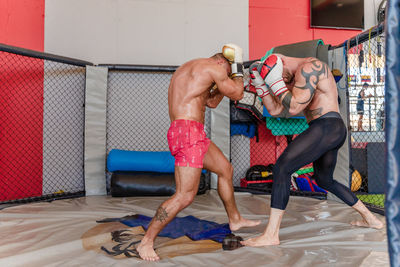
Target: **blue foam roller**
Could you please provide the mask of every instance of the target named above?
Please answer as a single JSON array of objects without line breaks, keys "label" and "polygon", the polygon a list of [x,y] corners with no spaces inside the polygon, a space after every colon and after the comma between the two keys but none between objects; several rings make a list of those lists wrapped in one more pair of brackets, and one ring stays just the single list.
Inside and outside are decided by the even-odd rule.
[{"label": "blue foam roller", "polygon": [[108,171],[112,172],[117,171],[147,171],[167,173],[174,173],[174,166],[175,160],[169,151],[134,151],[120,150],[114,149],[109,152],[107,160],[107,167]]}]

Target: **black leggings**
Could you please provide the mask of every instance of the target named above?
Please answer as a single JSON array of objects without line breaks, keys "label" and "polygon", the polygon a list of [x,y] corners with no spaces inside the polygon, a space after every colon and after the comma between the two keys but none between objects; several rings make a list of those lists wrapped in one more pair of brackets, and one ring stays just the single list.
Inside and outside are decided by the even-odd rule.
[{"label": "black leggings", "polygon": [[291,174],[300,168],[312,162],[314,170],[314,177],[317,184],[322,188],[334,194],[347,204],[351,206],[355,204],[358,200],[349,188],[333,180],[333,174],[337,160],[338,149],[343,145],[346,138],[346,128],[340,116],[337,112],[330,112],[314,120],[309,123],[309,128],[302,133],[293,140],[278,159],[273,170],[274,178],[271,200],[271,207],[283,210],[286,208],[289,199],[290,191],[290,184]]}]

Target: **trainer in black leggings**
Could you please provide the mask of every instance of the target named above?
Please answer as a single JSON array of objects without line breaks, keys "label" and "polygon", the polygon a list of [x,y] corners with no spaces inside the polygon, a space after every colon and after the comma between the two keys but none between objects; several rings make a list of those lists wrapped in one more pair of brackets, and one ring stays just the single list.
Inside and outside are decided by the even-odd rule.
[{"label": "trainer in black leggings", "polygon": [[274,177],[271,201],[271,207],[274,208],[284,210],[286,207],[289,199],[291,174],[303,166],[313,162],[314,176],[316,183],[322,188],[334,194],[347,204],[353,206],[358,200],[349,188],[333,180],[333,174],[337,160],[338,149],[343,145],[346,138],[346,127],[338,112],[329,112],[324,115],[314,120],[309,123],[309,128],[299,135],[289,144],[276,163],[273,171]]}]

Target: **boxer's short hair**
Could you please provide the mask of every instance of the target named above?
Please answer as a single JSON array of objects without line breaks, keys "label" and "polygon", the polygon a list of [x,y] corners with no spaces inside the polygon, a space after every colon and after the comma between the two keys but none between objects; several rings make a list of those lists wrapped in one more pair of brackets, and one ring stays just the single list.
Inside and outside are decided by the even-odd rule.
[{"label": "boxer's short hair", "polygon": [[211,58],[218,59],[216,60],[223,59],[228,63],[230,62],[224,57],[222,53],[218,53],[214,54]]}]

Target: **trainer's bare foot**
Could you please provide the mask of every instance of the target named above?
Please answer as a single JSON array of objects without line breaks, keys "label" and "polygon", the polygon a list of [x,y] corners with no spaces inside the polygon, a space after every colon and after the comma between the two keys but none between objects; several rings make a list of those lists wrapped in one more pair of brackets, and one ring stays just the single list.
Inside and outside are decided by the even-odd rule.
[{"label": "trainer's bare foot", "polygon": [[248,240],[241,241],[240,243],[245,246],[255,247],[268,246],[275,245],[279,245],[280,243],[279,238],[272,238],[262,235],[257,237],[256,237],[248,239]]},{"label": "trainer's bare foot", "polygon": [[153,247],[153,243],[152,242],[148,242],[144,243],[142,239],[142,242],[137,246],[136,250],[138,251],[139,255],[143,260],[150,261],[157,261],[160,259],[158,255],[156,253]]},{"label": "trainer's bare foot", "polygon": [[375,218],[370,218],[357,221],[352,221],[350,224],[355,226],[371,228],[377,229],[381,229],[385,226],[384,225],[378,218],[374,217]]},{"label": "trainer's bare foot", "polygon": [[242,218],[241,218],[237,221],[233,222],[229,222],[229,224],[231,231],[236,231],[243,227],[253,227],[260,224],[262,222],[259,220],[250,220]]}]

